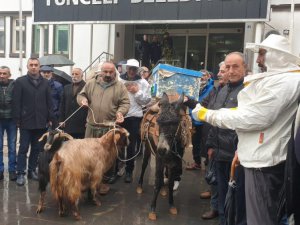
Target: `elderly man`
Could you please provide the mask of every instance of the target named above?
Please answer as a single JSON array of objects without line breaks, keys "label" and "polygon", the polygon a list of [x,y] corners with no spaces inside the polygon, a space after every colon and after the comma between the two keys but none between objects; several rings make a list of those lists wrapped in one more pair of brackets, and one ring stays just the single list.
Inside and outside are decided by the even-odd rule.
[{"label": "elderly man", "polygon": [[53,104],[53,111],[55,116],[58,121],[59,118],[59,107],[60,107],[63,90],[63,88],[62,84],[58,82],[53,79],[53,68],[49,66],[43,66],[40,68],[40,72],[43,77],[48,80],[51,88],[51,93]]},{"label": "elderly man", "polygon": [[[148,82],[140,77],[138,73],[139,63],[136,59],[129,59],[127,62],[127,73],[120,75],[121,82],[124,83],[127,89],[130,101],[130,108],[128,113],[122,126],[128,130],[130,134],[129,139],[130,143],[127,149],[127,155],[129,159],[133,157],[135,153],[136,145],[139,133],[140,123],[142,119],[143,115],[142,106],[148,104],[151,100],[150,90],[150,86]],[[126,162],[126,170],[125,183],[132,183],[132,173],[134,169],[134,159],[133,159]]]},{"label": "elderly man", "polygon": [[26,75],[16,79],[13,94],[13,116],[20,130],[20,144],[17,159],[17,185],[22,186],[25,184],[25,180],[24,176],[27,162],[27,154],[30,144],[31,148],[28,163],[28,179],[38,180],[36,172],[35,173],[39,153],[42,149],[41,143],[37,140],[46,132],[48,126],[52,124],[55,119],[53,113],[53,105],[51,95],[51,89],[48,81],[41,76],[39,72],[40,70],[40,64],[38,58],[29,58],[27,64],[28,71]]},{"label": "elderly man", "polygon": [[82,139],[80,138],[84,138],[85,130],[85,126],[88,109],[86,108],[82,108],[68,120],[64,124],[63,122],[72,114],[79,108],[79,104],[77,102],[77,95],[82,89],[85,85],[85,81],[83,79],[83,71],[79,68],[72,68],[72,84],[69,84],[64,87],[60,109],[60,119],[59,117],[60,124],[64,129],[64,131],[72,136],[72,137]]},{"label": "elderly man", "polygon": [[[77,96],[77,101],[79,105],[89,106],[88,115],[86,121],[85,137],[99,137],[106,133],[110,128],[112,122],[120,123],[124,122],[124,117],[127,113],[130,106],[130,102],[127,91],[123,83],[116,79],[116,70],[115,65],[111,62],[105,62],[97,72],[96,76],[92,80],[88,81],[84,87],[81,91]],[[102,184],[100,192],[104,193],[108,191],[109,187]]]},{"label": "elderly man", "polygon": [[4,174],[3,151],[3,138],[5,131],[7,135],[8,153],[8,163],[9,179],[13,181],[17,179],[16,172],[16,139],[17,129],[16,124],[12,117],[12,103],[13,99],[12,95],[14,86],[14,82],[12,79],[8,79],[11,77],[10,69],[6,66],[1,66],[0,69],[0,181],[4,178],[3,172]]},{"label": "elderly man", "polygon": [[249,76],[245,80],[246,87],[239,93],[238,100],[238,108],[232,109],[208,110],[200,105],[197,105],[193,112],[194,119],[205,121],[221,128],[235,129],[238,135],[239,140],[237,153],[241,164],[245,167],[245,181],[247,224],[259,224],[270,225],[277,224],[276,212],[279,204],[279,193],[283,184],[283,178],[288,142],[290,138],[292,122],[294,119],[298,104],[300,93],[300,79],[299,66],[300,58],[294,55],[290,51],[290,45],[287,39],[279,35],[270,34],[261,44],[252,44],[251,49],[259,52],[259,57],[265,59],[263,63],[267,70],[267,72]]}]

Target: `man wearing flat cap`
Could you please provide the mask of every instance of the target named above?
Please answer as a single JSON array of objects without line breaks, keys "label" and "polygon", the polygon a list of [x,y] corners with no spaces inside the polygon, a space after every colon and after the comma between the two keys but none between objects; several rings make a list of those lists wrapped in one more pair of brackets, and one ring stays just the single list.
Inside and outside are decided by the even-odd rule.
[{"label": "man wearing flat cap", "polygon": [[283,184],[285,162],[287,153],[288,143],[290,139],[292,125],[298,105],[300,94],[300,67],[299,69],[300,58],[294,55],[290,51],[290,43],[286,38],[279,35],[271,34],[260,44],[247,45],[246,48],[259,53],[257,61],[264,65],[266,72],[247,76],[244,81],[245,88],[238,94],[238,107],[234,109],[229,109],[209,110],[203,107],[199,103],[193,111],[193,116],[196,120],[208,122],[214,126],[235,130],[238,136],[238,144],[237,153],[240,163],[245,167],[245,185],[247,224],[258,224],[271,225],[278,224],[276,213],[279,203],[279,194]]},{"label": "man wearing flat cap", "polygon": [[63,87],[62,84],[57,81],[54,80],[53,75],[53,68],[49,66],[42,66],[40,70],[41,74],[44,78],[48,80],[51,88],[51,95],[53,103],[53,111],[56,118],[58,121],[59,115],[59,108],[61,103],[63,91]]}]

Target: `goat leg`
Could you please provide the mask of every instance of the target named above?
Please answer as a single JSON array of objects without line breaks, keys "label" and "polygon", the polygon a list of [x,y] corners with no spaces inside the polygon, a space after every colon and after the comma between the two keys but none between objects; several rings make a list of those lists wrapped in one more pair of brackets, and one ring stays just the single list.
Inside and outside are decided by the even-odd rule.
[{"label": "goat leg", "polygon": [[100,202],[98,193],[96,188],[95,188],[91,190],[92,194],[92,200],[96,206],[101,206],[101,202]]},{"label": "goat leg", "polygon": [[40,196],[38,206],[36,212],[37,214],[41,213],[44,209],[44,204],[46,193],[46,191],[42,191],[40,194]]},{"label": "goat leg", "polygon": [[73,204],[73,211],[72,209],[73,213],[73,214],[76,220],[81,220],[82,219],[80,215],[78,206],[79,204],[79,200],[78,198],[75,202],[75,204]]},{"label": "goat leg", "polygon": [[63,199],[59,197],[58,201],[59,207],[59,216],[62,216],[60,217],[65,216],[65,207],[63,201]]}]

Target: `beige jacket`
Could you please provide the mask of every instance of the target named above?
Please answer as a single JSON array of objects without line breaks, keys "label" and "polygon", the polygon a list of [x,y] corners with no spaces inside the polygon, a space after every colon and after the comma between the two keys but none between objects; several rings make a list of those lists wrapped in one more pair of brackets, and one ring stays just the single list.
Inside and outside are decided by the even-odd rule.
[{"label": "beige jacket", "polygon": [[124,116],[126,115],[130,107],[130,103],[127,91],[125,87],[121,82],[116,80],[108,87],[103,87],[100,83],[98,76],[87,82],[83,89],[77,96],[77,101],[80,106],[82,101],[85,97],[88,100],[89,106],[94,112],[95,122],[93,118],[92,112],[89,108],[87,119],[87,122],[92,125],[96,125],[96,123],[111,122],[116,121],[116,113],[119,112]]}]

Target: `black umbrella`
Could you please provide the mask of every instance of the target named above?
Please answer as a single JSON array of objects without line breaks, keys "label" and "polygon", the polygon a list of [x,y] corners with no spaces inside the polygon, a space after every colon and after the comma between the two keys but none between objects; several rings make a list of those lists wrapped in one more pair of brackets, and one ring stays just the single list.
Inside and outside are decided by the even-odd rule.
[{"label": "black umbrella", "polygon": [[53,68],[54,79],[56,80],[65,86],[67,84],[73,83],[72,82],[72,80],[71,76],[70,76],[66,73],[63,71]]},{"label": "black umbrella", "polygon": [[73,66],[74,64],[75,63],[64,56],[62,55],[48,55],[39,58],[40,63],[41,67],[43,65],[48,65],[54,67],[69,66]]},{"label": "black umbrella", "polygon": [[229,184],[228,189],[226,196],[225,203],[224,215],[225,217],[226,225],[235,225],[236,206],[235,202],[236,195],[235,197],[236,187],[236,182],[234,177],[236,165],[238,160],[237,156],[235,156],[232,162],[231,167]]}]

